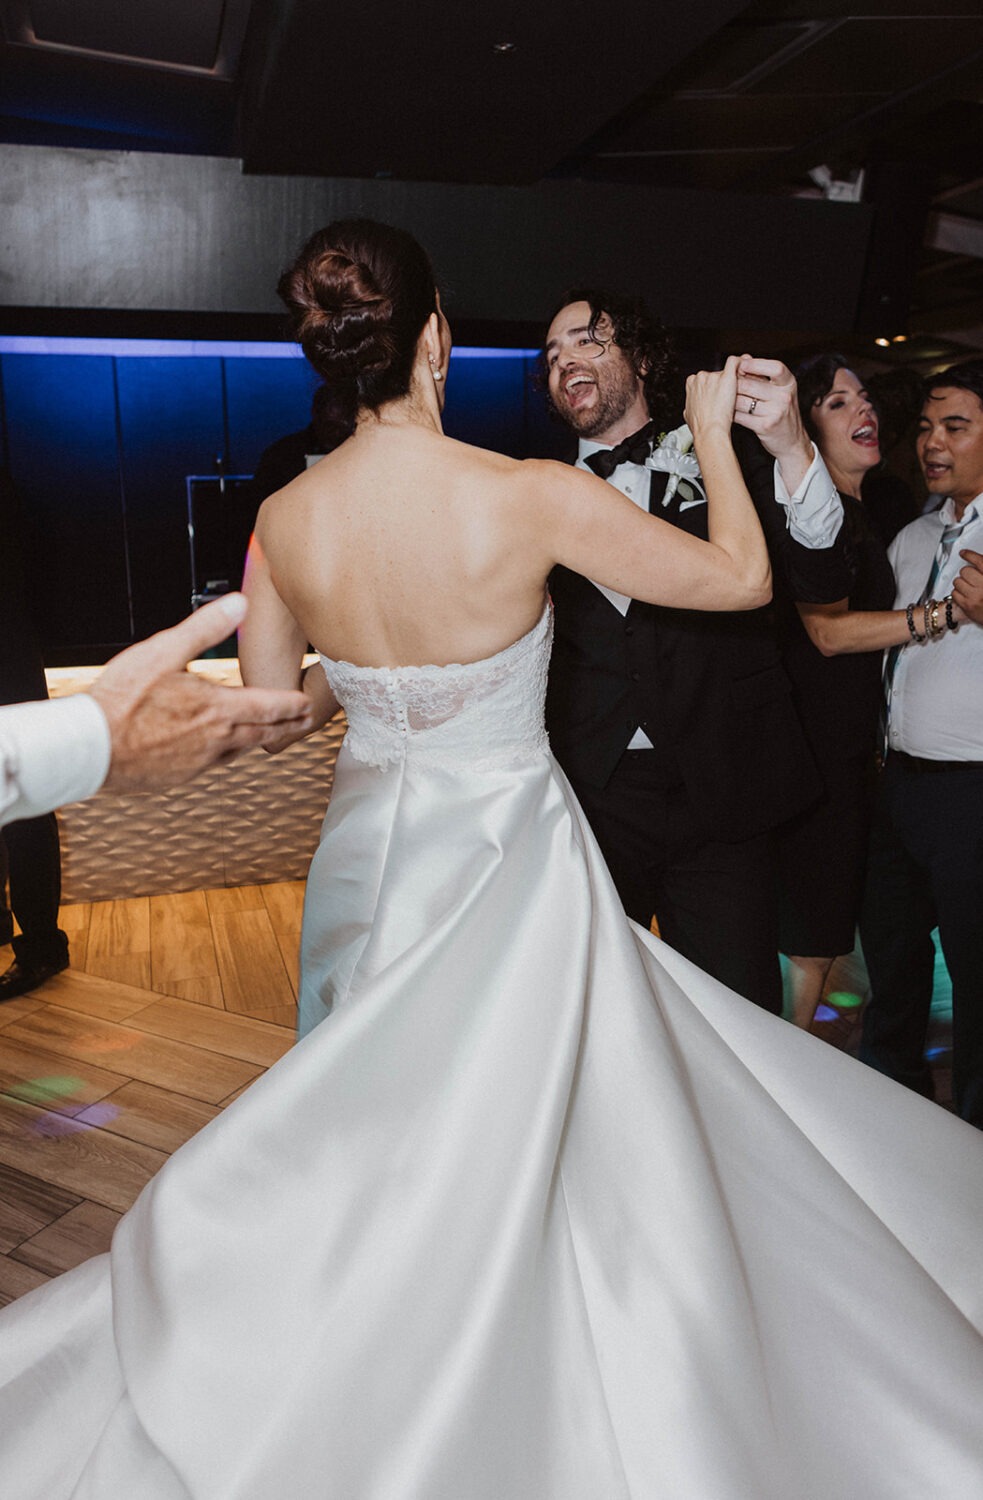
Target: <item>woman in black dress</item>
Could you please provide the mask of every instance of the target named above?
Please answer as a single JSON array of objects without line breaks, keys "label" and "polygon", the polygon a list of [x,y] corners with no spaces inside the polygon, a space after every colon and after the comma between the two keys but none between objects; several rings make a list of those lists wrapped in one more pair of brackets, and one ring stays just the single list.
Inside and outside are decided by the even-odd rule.
[{"label": "woman in black dress", "polygon": [[920,608],[910,628],[906,608],[894,609],[895,583],[884,545],[861,500],[861,482],[880,460],[878,418],[864,387],[841,355],[829,352],[806,362],[797,373],[799,403],[804,421],[842,498],[853,582],[848,597],[833,604],[790,606],[785,619],[784,655],[802,722],[825,783],[825,793],[807,812],[783,826],[777,841],[780,884],[780,946],[790,963],[792,1018],[800,1027],[810,1027],[835,956],[852,951],[864,875],[877,741],[883,649],[905,644],[923,629]]}]

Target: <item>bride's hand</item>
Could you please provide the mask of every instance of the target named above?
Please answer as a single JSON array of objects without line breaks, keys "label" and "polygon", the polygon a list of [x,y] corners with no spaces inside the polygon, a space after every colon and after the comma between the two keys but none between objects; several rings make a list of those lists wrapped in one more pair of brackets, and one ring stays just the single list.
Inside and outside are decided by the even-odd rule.
[{"label": "bride's hand", "polygon": [[729,433],[732,422],[737,389],[738,356],[729,356],[721,371],[701,371],[689,376],[686,383],[685,419],[696,439],[701,433],[713,428]]}]

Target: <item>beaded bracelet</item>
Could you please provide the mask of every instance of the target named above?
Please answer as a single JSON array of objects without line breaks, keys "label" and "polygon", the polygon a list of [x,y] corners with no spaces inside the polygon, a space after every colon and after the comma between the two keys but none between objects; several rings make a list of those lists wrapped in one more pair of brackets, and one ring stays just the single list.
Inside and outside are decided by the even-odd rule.
[{"label": "beaded bracelet", "polygon": [[945,621],[947,629],[954,633],[959,630],[959,623],[954,620],[953,607],[954,603],[953,594],[950,592],[942,602],[945,607]]},{"label": "beaded bracelet", "polygon": [[925,635],[921,635],[917,632],[914,621],[914,615],[915,603],[909,603],[906,607],[905,612],[909,633],[913,642],[920,643],[927,637]]}]

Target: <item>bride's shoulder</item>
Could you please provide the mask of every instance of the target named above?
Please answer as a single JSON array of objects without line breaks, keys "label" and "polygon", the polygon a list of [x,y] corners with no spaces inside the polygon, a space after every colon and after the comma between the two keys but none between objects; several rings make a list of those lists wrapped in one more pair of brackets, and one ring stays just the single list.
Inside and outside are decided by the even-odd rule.
[{"label": "bride's shoulder", "polygon": [[259,508],[257,515],[257,525],[276,525],[284,523],[315,503],[319,494],[323,491],[328,475],[327,464],[334,455],[328,454],[282,487],[265,498]]},{"label": "bride's shoulder", "polygon": [[440,440],[445,456],[452,461],[497,475],[506,475],[514,473],[521,469],[522,462],[502,453],[449,437],[443,436]]},{"label": "bride's shoulder", "polygon": [[585,487],[590,494],[600,482],[569,464],[553,459],[527,459],[520,464],[522,481],[531,489],[544,496],[566,496],[572,492],[579,492]]}]

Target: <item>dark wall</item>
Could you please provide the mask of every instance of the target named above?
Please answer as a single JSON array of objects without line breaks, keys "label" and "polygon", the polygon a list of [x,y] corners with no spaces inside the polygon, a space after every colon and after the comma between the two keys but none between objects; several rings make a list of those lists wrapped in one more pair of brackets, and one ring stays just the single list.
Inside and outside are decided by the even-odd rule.
[{"label": "dark wall", "polygon": [[[125,644],[179,619],[190,607],[191,579],[186,480],[188,475],[252,474],[266,445],[307,425],[316,378],[301,357],[248,357],[228,351],[190,355],[128,354],[122,341],[101,354],[0,352],[0,407],[6,463],[23,501],[31,594],[48,665],[101,661]],[[559,440],[530,381],[532,359],[521,353],[460,351],[451,358],[445,426],[450,435],[520,457],[552,452]]]},{"label": "dark wall", "polygon": [[4,224],[0,308],[73,308],[267,315],[279,310],[274,292],[279,272],[309,232],[339,215],[366,214],[408,227],[431,252],[452,318],[539,324],[566,285],[601,283],[641,292],[669,326],[684,328],[734,327],[844,333],[852,327],[872,215],[867,205],[567,181],[517,188],[349,179],[244,176],[235,160],[0,145],[0,221]]},{"label": "dark wall", "polygon": [[[517,188],[368,180],[244,176],[235,160],[0,144],[0,333],[79,332],[79,319],[98,319],[106,332],[174,336],[174,320],[190,320],[199,338],[208,319],[268,320],[279,312],[274,291],[280,269],[310,231],[338,215],[369,214],[410,228],[431,251],[452,322],[492,327],[501,342],[530,343],[565,286],[598,283],[642,293],[667,324],[715,351],[715,328],[761,329],[763,353],[771,330],[796,328],[827,337],[852,327],[872,215],[865,205],[558,181]],[[136,358],[118,350],[84,355],[5,353],[0,360],[5,455],[29,511],[39,621],[50,662],[94,659],[184,613],[191,595],[184,480],[190,473],[251,472],[265,444],[307,422],[312,384],[302,361],[227,356]],[[528,386],[525,361],[458,361],[451,379],[447,427],[453,435],[516,454],[551,452],[558,444]]]}]

